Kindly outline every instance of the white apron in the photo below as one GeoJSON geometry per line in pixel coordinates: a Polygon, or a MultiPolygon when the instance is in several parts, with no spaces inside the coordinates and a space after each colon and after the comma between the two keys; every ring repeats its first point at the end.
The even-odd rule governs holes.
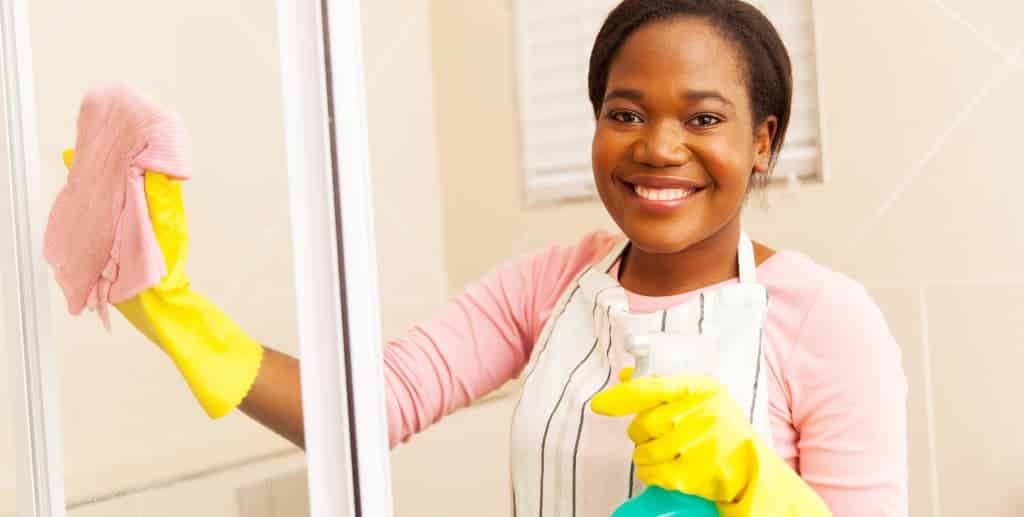
{"type": "Polygon", "coordinates": [[[608,517],[620,504],[643,491],[631,459],[634,446],[626,434],[630,418],[611,418],[593,413],[588,406],[594,395],[618,381],[618,371],[635,363],[625,346],[628,336],[652,335],[678,340],[681,361],[694,367],[678,373],[711,373],[718,378],[742,408],[748,408],[754,429],[770,444],[761,326],[767,309],[767,291],[756,279],[753,245],[744,233],[738,242],[740,281],[704,292],[686,303],[656,313],[630,314],[625,290],[608,273],[627,245],[624,241],[596,265],[584,271],[566,288],[535,346],[520,398],[512,417],[511,454],[514,517],[608,517]]]}

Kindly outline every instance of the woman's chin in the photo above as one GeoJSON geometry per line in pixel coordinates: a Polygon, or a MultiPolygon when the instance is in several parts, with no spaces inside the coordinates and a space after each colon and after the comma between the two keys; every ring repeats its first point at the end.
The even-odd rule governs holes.
{"type": "Polygon", "coordinates": [[[696,210],[685,216],[672,218],[652,217],[647,214],[627,211],[615,218],[619,227],[631,242],[632,246],[649,254],[674,254],[706,244],[721,232],[726,230],[731,224],[728,220],[722,222],[703,211],[696,210]]]}
{"type": "Polygon", "coordinates": [[[647,227],[634,229],[623,229],[632,246],[648,254],[674,254],[685,250],[694,244],[699,239],[669,231],[660,231],[656,228],[647,227]]]}

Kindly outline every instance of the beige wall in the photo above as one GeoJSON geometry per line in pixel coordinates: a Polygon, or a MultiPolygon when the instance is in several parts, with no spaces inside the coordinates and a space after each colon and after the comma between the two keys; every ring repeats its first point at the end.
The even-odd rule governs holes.
{"type": "MultiPolygon", "coordinates": [[[[1016,365],[1022,360],[1018,323],[1023,301],[1024,223],[1017,199],[1024,188],[1019,157],[1019,126],[1024,117],[1024,64],[999,68],[1002,61],[1021,43],[1017,23],[1024,15],[1024,4],[1003,2],[869,0],[857,2],[817,1],[817,16],[822,37],[821,66],[825,92],[829,181],[788,194],[775,189],[766,196],[767,209],[755,199],[744,220],[749,233],[774,247],[796,249],[865,283],[882,306],[902,347],[910,386],[912,516],[1019,515],[1024,509],[1019,465],[1024,458],[1024,418],[1014,409],[1021,387],[1016,365]]],[[[611,224],[597,201],[537,210],[523,209],[513,62],[511,2],[438,0],[431,3],[440,160],[445,197],[446,260],[453,290],[512,254],[556,242],[570,242],[583,232],[611,224]]],[[[508,469],[502,445],[498,441],[474,475],[487,479],[508,469]]],[[[507,487],[473,484],[469,474],[453,483],[471,483],[479,501],[507,500],[507,487]]],[[[479,413],[493,422],[479,432],[503,438],[507,419],[479,413]]],[[[428,481],[424,494],[441,487],[428,481]]]]}
{"type": "Polygon", "coordinates": [[[369,109],[369,124],[383,324],[385,337],[394,337],[404,332],[408,326],[432,315],[447,296],[447,277],[445,273],[443,232],[435,123],[435,111],[427,0],[375,0],[363,3],[366,75],[369,109]]]}

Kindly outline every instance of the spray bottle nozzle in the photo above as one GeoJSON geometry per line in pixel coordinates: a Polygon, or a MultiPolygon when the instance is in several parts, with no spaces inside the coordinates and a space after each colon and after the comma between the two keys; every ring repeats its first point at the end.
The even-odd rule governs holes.
{"type": "Polygon", "coordinates": [[[659,332],[655,333],[631,335],[626,336],[625,348],[635,359],[634,377],[655,376],[698,375],[712,374],[715,369],[715,353],[709,353],[709,347],[715,348],[714,338],[710,335],[698,334],[693,335],[659,332]]]}
{"type": "Polygon", "coordinates": [[[626,341],[626,351],[634,357],[635,362],[634,377],[643,377],[652,375],[652,366],[651,355],[652,341],[649,335],[628,335],[626,341]]]}

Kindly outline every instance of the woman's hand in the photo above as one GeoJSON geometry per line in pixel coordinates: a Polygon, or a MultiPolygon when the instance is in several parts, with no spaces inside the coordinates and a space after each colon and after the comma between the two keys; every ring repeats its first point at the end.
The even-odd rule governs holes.
{"type": "Polygon", "coordinates": [[[701,497],[715,502],[722,517],[772,516],[803,517],[831,515],[824,503],[785,462],[757,437],[743,412],[721,384],[713,378],[705,376],[654,377],[631,378],[632,370],[627,368],[620,376],[623,382],[598,394],[590,403],[594,412],[609,416],[636,415],[629,427],[629,436],[636,444],[634,456],[638,477],[646,484],[701,497]]]}
{"type": "MultiPolygon", "coordinates": [[[[167,273],[160,283],[115,306],[131,324],[167,353],[175,363],[198,401],[210,417],[217,418],[227,414],[241,403],[256,379],[263,355],[263,347],[251,339],[217,306],[191,289],[184,268],[189,244],[180,182],[158,172],[145,171],[144,184],[149,215],[155,236],[165,260],[167,273]]],[[[70,170],[74,152],[68,149],[62,157],[70,170]]]]}

